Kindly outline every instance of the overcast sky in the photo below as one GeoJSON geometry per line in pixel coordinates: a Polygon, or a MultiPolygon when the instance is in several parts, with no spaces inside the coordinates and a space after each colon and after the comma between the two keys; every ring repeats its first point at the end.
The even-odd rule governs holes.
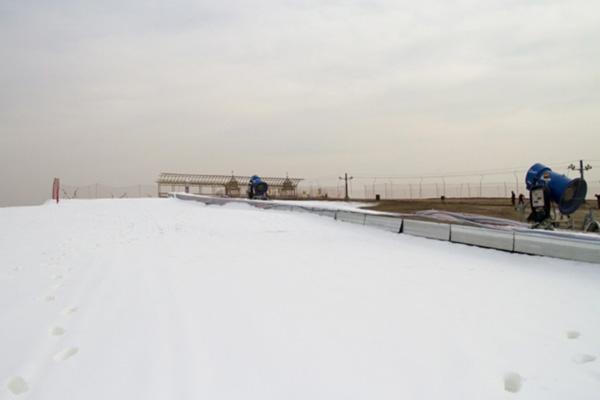
{"type": "Polygon", "coordinates": [[[0,0],[0,205],[37,204],[47,198],[54,175],[66,183],[124,185],[153,182],[160,171],[281,175],[286,174],[308,178],[334,176],[344,172],[377,175],[411,175],[512,168],[540,161],[600,159],[600,2],[596,0],[543,1],[519,0],[429,1],[238,0],[204,1],[48,1],[0,0]]]}

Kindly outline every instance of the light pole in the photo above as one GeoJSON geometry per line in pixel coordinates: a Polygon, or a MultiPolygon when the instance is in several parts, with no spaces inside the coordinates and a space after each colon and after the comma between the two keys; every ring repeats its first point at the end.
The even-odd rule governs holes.
{"type": "Polygon", "coordinates": [[[580,160],[579,163],[579,168],[577,168],[574,164],[570,164],[568,167],[568,169],[573,170],[577,170],[580,172],[580,176],[583,181],[584,179],[584,170],[587,171],[593,168],[592,167],[592,166],[588,164],[584,167],[583,164],[583,160],[580,160]]]}
{"type": "Polygon", "coordinates": [[[339,180],[344,180],[345,184],[345,195],[344,199],[345,201],[349,201],[348,186],[348,182],[354,178],[352,176],[348,178],[348,175],[349,174],[345,173],[343,178],[339,176],[339,180]]]}

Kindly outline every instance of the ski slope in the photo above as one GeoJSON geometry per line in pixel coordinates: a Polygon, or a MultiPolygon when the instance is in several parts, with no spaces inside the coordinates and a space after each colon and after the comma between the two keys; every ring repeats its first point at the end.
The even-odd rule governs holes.
{"type": "Polygon", "coordinates": [[[600,265],[519,255],[394,234],[309,214],[257,209],[243,204],[211,206],[171,199],[73,200],[36,207],[0,208],[0,399],[437,399],[599,399],[600,390],[600,265]]]}

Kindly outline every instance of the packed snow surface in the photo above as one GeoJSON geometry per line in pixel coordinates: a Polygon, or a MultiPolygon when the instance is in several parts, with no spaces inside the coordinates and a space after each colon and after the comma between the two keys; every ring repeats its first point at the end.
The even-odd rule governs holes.
{"type": "Polygon", "coordinates": [[[5,399],[422,399],[600,399],[600,269],[598,265],[513,254],[390,233],[309,214],[259,209],[241,204],[210,206],[171,199],[68,201],[36,207],[0,208],[0,398],[5,399]]]}

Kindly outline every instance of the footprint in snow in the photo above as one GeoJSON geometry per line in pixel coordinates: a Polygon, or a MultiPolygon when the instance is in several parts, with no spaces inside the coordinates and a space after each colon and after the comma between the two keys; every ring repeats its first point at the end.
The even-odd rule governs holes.
{"type": "Polygon", "coordinates": [[[76,307],[68,307],[64,309],[63,308],[62,315],[63,315],[67,316],[75,313],[79,309],[76,307]]]}
{"type": "Polygon", "coordinates": [[[79,349],[76,347],[72,347],[65,349],[55,354],[54,359],[56,361],[64,361],[70,358],[78,353],[79,349]]]}
{"type": "Polygon", "coordinates": [[[573,357],[573,361],[578,364],[582,364],[592,362],[596,360],[596,357],[592,355],[586,354],[578,354],[573,357]]]}
{"type": "Polygon", "coordinates": [[[504,379],[504,389],[509,392],[514,393],[519,392],[522,386],[523,378],[518,373],[514,372],[510,372],[505,374],[504,379]]]}
{"type": "Polygon", "coordinates": [[[566,332],[566,335],[568,339],[576,339],[580,337],[580,332],[572,330],[566,332]]]}
{"type": "Polygon", "coordinates": [[[65,329],[59,326],[55,326],[49,329],[49,334],[52,336],[61,336],[65,333],[65,329]]]}
{"type": "Polygon", "coordinates": [[[29,390],[29,387],[27,383],[23,378],[19,376],[15,376],[10,379],[7,383],[6,387],[12,394],[17,395],[23,394],[29,390]]]}

